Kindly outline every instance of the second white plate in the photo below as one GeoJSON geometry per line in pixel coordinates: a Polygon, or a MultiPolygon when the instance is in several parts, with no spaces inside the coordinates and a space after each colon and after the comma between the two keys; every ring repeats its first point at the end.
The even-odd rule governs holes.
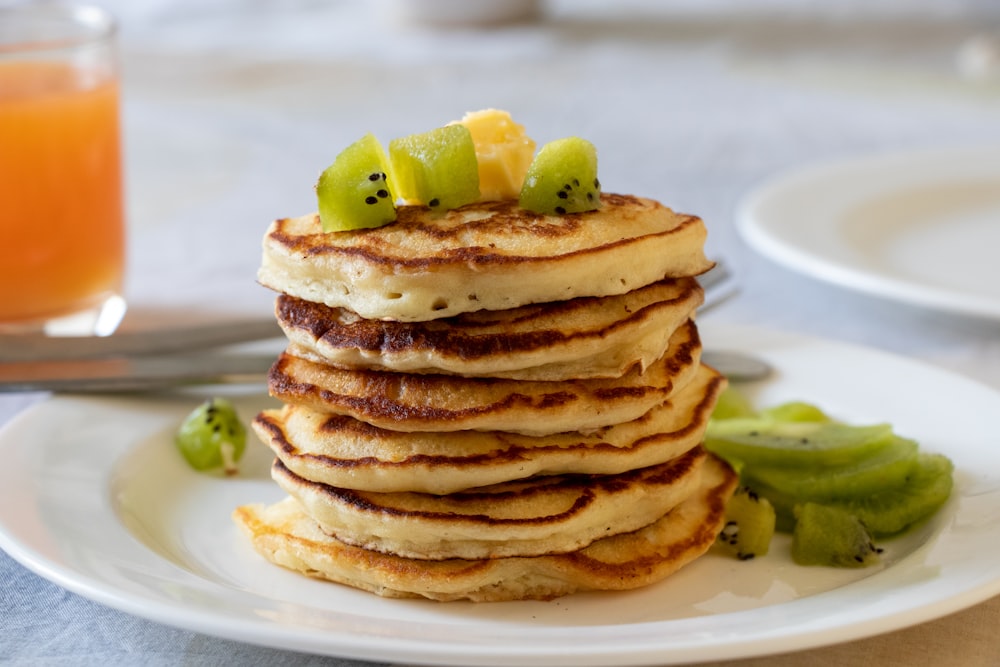
{"type": "Polygon", "coordinates": [[[825,164],[794,171],[769,182],[745,197],[737,212],[737,227],[747,242],[760,253],[792,270],[838,285],[921,307],[1000,320],[1000,265],[996,254],[1000,244],[1000,147],[950,149],[876,156],[825,164]]]}

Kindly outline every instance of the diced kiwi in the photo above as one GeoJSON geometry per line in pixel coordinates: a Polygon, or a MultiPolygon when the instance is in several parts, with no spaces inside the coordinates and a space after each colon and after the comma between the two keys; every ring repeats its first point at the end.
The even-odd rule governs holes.
{"type": "Polygon", "coordinates": [[[953,465],[944,455],[920,453],[917,442],[895,435],[889,425],[854,426],[836,422],[817,406],[796,400],[756,412],[737,399],[728,404],[721,402],[706,432],[705,446],[739,469],[742,484],[773,506],[775,530],[793,534],[793,555],[797,562],[851,567],[867,565],[878,560],[878,551],[872,544],[872,536],[878,538],[896,535],[933,514],[949,499],[953,485],[953,465]]]}
{"type": "Polygon", "coordinates": [[[480,197],[478,167],[475,148],[469,128],[459,124],[454,124],[392,140],[389,145],[390,171],[398,196],[409,203],[422,204],[436,210],[449,210],[475,201],[480,197]]]}
{"type": "Polygon", "coordinates": [[[323,231],[328,232],[377,227],[393,222],[396,218],[394,199],[386,176],[388,162],[383,148],[374,135],[369,133],[339,153],[332,164],[322,172],[316,185],[319,213],[323,231]]]}
{"type": "Polygon", "coordinates": [[[722,548],[741,560],[747,560],[767,554],[775,529],[775,510],[768,500],[761,497],[746,486],[740,486],[728,502],[726,509],[725,524],[717,539],[722,548]]]}
{"type": "Polygon", "coordinates": [[[881,491],[898,487],[904,484],[918,461],[918,447],[915,441],[895,436],[890,445],[854,462],[839,466],[802,467],[772,466],[755,466],[744,473],[755,481],[801,499],[819,501],[836,499],[863,498],[881,491]]]}
{"type": "Polygon", "coordinates": [[[520,192],[519,204],[523,209],[547,215],[585,212],[597,209],[600,205],[601,188],[597,175],[597,151],[592,143],[578,137],[568,137],[552,141],[542,146],[529,167],[520,192]]]}
{"type": "Polygon", "coordinates": [[[755,492],[759,496],[768,500],[774,509],[776,518],[775,527],[776,532],[791,533],[795,525],[795,519],[794,510],[796,505],[801,503],[805,500],[768,486],[758,480],[752,478],[744,468],[741,472],[741,481],[755,492]]]}
{"type": "Polygon", "coordinates": [[[197,470],[206,470],[222,466],[227,474],[234,474],[237,470],[237,463],[244,453],[246,444],[246,431],[234,406],[225,398],[214,398],[204,402],[195,408],[182,422],[175,435],[175,445],[190,465],[197,470]]]}
{"type": "Polygon", "coordinates": [[[904,484],[862,497],[840,500],[834,504],[858,516],[875,536],[888,536],[896,534],[936,512],[949,499],[953,485],[953,463],[946,457],[939,454],[922,453],[904,484]]]}
{"type": "Polygon", "coordinates": [[[707,429],[705,443],[706,448],[728,460],[735,460],[751,465],[794,466],[824,466],[849,464],[889,446],[895,439],[889,424],[856,426],[835,422],[774,422],[768,419],[749,418],[712,421],[707,429]]]}
{"type": "Polygon", "coordinates": [[[796,521],[792,539],[791,552],[794,561],[801,565],[821,565],[837,567],[865,567],[879,562],[881,550],[875,545],[864,523],[855,516],[842,508],[814,503],[805,503],[795,508],[796,521]]]}

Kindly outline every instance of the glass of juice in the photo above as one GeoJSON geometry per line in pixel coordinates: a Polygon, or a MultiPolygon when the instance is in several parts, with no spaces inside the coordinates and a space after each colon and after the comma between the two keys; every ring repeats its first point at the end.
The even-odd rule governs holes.
{"type": "Polygon", "coordinates": [[[118,71],[115,19],[96,7],[30,1],[0,8],[0,333],[43,332],[52,335],[108,335],[117,327],[126,309],[122,295],[125,231],[118,71]]]}

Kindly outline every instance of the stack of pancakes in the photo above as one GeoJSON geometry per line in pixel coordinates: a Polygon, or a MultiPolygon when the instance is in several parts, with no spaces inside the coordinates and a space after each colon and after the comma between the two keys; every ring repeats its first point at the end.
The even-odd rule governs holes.
{"type": "Polygon", "coordinates": [[[273,506],[251,505],[238,508],[233,516],[265,558],[296,571],[392,597],[476,600],[548,599],[577,591],[629,589],[656,582],[707,551],[722,526],[725,504],[737,481],[731,469],[701,448],[702,435],[724,379],[700,361],[701,346],[693,317],[704,296],[694,277],[712,266],[703,253],[705,226],[698,217],[677,214],[653,200],[604,193],[600,210],[549,217],[521,210],[515,201],[479,202],[441,214],[419,206],[400,206],[396,223],[376,229],[323,234],[317,215],[275,221],[265,235],[259,282],[278,292],[276,316],[290,343],[271,369],[268,388],[284,405],[257,415],[253,429],[276,453],[271,475],[289,496],[273,506]]]}

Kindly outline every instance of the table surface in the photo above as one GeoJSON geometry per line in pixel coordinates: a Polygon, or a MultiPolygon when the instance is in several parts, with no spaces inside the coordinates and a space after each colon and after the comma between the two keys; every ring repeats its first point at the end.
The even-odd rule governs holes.
{"type": "MultiPolygon", "coordinates": [[[[539,143],[571,133],[590,138],[601,150],[601,179],[606,189],[648,195],[707,220],[709,255],[725,258],[738,278],[740,293],[703,317],[714,322],[754,325],[847,341],[906,355],[1000,388],[1000,325],[993,321],[947,315],[865,295],[800,276],[754,253],[736,233],[733,214],[744,194],[776,174],[817,162],[905,150],[1000,145],[1000,72],[971,76],[957,63],[961,49],[976,35],[1000,32],[1000,12],[991,2],[888,2],[870,10],[867,3],[726,2],[618,2],[614,13],[597,2],[550,2],[538,20],[505,26],[430,26],[400,21],[389,3],[227,0],[223,2],[105,2],[121,19],[129,230],[126,328],[269,313],[273,296],[254,282],[261,234],[271,219],[312,211],[314,178],[339,149],[370,130],[384,139],[434,127],[475,108],[508,108],[539,143]]],[[[166,627],[93,603],[49,583],[0,552],[0,662],[7,664],[361,664],[256,647],[166,627]]],[[[801,653],[725,663],[745,665],[923,664],[986,665],[1000,658],[1000,598],[950,616],[891,634],[801,653]]],[[[45,396],[0,395],[0,424],[45,396]]]]}

